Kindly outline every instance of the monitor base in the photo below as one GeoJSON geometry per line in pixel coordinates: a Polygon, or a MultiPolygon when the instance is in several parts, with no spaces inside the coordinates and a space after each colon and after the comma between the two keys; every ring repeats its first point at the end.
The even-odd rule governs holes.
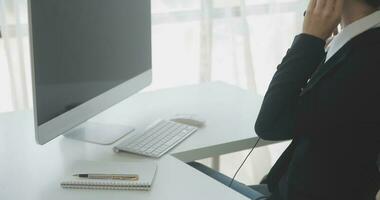
{"type": "Polygon", "coordinates": [[[87,122],[67,132],[64,136],[71,139],[78,140],[91,143],[103,145],[110,145],[114,143],[126,135],[134,130],[134,128],[123,125],[110,124],[106,124],[94,122],[87,122]]]}

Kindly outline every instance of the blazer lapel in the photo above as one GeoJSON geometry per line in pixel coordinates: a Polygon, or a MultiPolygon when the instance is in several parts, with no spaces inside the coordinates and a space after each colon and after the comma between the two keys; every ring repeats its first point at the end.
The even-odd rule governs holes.
{"type": "Polygon", "coordinates": [[[322,63],[313,74],[312,76],[305,87],[300,94],[300,96],[302,96],[312,89],[313,89],[316,84],[330,71],[336,67],[343,61],[346,59],[350,51],[350,45],[347,45],[342,48],[332,57],[325,63],[324,60],[322,63]]]}

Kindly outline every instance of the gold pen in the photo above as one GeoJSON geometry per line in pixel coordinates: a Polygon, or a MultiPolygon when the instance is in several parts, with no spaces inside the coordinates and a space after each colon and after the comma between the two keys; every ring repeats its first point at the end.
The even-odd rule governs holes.
{"type": "Polygon", "coordinates": [[[139,176],[136,174],[75,174],[72,176],[80,177],[78,178],[96,179],[101,179],[118,180],[124,180],[137,181],[139,180],[139,176]]]}

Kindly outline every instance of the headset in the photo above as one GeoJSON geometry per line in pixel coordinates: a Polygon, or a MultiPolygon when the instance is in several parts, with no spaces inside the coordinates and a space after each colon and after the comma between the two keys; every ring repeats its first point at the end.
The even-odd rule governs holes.
{"type": "MultiPolygon", "coordinates": [[[[252,148],[243,161],[235,173],[232,179],[229,184],[229,186],[232,190],[233,189],[232,186],[233,182],[234,182],[237,175],[241,169],[242,168],[249,157],[253,152],[254,150],[257,146],[261,139],[259,136],[258,140],[257,140],[252,148]]],[[[253,200],[265,200],[269,198],[269,196],[264,196],[260,197],[256,199],[253,200]]]]}

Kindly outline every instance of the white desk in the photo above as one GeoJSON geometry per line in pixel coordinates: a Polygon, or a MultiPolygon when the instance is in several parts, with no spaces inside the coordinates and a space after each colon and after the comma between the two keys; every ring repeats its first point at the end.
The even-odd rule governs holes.
{"type": "Polygon", "coordinates": [[[111,146],[103,146],[91,144],[60,137],[43,146],[36,145],[34,138],[32,112],[17,112],[0,115],[0,200],[65,200],[69,199],[88,200],[102,199],[113,200],[121,199],[138,200],[192,200],[196,199],[235,200],[246,199],[246,198],[185,164],[184,162],[200,159],[250,148],[257,138],[254,132],[254,122],[261,103],[261,98],[241,89],[221,83],[209,83],[197,86],[190,86],[153,92],[142,93],[130,98],[108,110],[92,120],[126,124],[134,126],[137,130],[134,134],[138,134],[155,120],[172,116],[179,113],[196,114],[207,120],[207,125],[160,159],[156,160],[158,164],[158,172],[152,190],[148,192],[134,191],[67,190],[61,188],[59,184],[64,175],[72,172],[72,165],[75,160],[127,161],[146,160],[150,158],[124,153],[114,153],[111,146]]]}

